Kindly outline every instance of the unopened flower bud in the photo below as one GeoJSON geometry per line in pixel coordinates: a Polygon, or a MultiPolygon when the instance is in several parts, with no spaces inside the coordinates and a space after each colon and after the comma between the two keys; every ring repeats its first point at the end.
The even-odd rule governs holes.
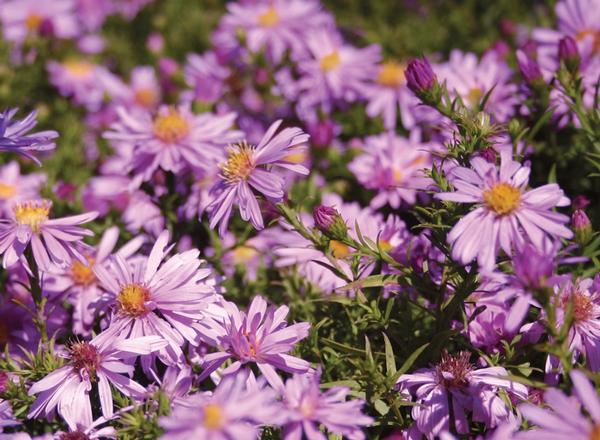
{"type": "Polygon", "coordinates": [[[417,59],[410,61],[405,71],[405,76],[408,88],[417,95],[432,89],[437,82],[437,78],[426,58],[417,59]]]}
{"type": "Polygon", "coordinates": [[[530,86],[535,87],[539,85],[545,84],[540,68],[536,60],[532,56],[527,55],[523,50],[517,51],[517,56],[518,66],[522,76],[525,80],[530,86]]]}
{"type": "Polygon", "coordinates": [[[347,235],[347,226],[340,214],[334,207],[319,205],[314,209],[313,214],[315,225],[321,232],[329,238],[335,240],[343,240],[347,235]]]}
{"type": "Polygon", "coordinates": [[[591,238],[592,234],[592,228],[591,223],[588,217],[583,209],[576,209],[572,215],[571,224],[573,230],[575,234],[575,240],[578,244],[582,246],[588,243],[591,238]]]}
{"type": "Polygon", "coordinates": [[[558,51],[559,55],[559,59],[563,62],[566,68],[571,72],[576,72],[579,68],[580,62],[581,60],[576,41],[570,36],[566,36],[559,41],[559,47],[558,51]]]}

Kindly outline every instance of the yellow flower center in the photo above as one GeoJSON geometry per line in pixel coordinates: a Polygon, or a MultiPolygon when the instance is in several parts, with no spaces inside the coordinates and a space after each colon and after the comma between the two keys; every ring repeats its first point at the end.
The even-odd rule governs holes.
{"type": "Polygon", "coordinates": [[[393,178],[395,182],[399,183],[401,182],[403,178],[403,174],[399,169],[395,168],[393,170],[393,178]]]}
{"type": "Polygon", "coordinates": [[[16,194],[16,188],[14,185],[10,185],[2,183],[0,183],[0,199],[4,199],[4,200],[8,199],[12,197],[16,194]]]}
{"type": "Polygon", "coordinates": [[[16,221],[20,225],[29,226],[33,232],[39,232],[41,225],[49,218],[49,214],[52,204],[46,200],[40,201],[32,201],[16,204],[13,209],[16,221]]]}
{"type": "Polygon", "coordinates": [[[335,51],[323,57],[320,61],[320,65],[321,69],[325,72],[329,72],[337,68],[341,64],[341,60],[339,55],[337,51],[335,51]]]}
{"type": "Polygon", "coordinates": [[[594,425],[592,429],[589,436],[589,440],[600,440],[600,425],[594,425]]]}
{"type": "Polygon", "coordinates": [[[32,12],[27,16],[25,20],[25,24],[28,30],[33,31],[37,31],[41,25],[43,21],[43,17],[41,15],[32,12]]]}
{"type": "Polygon", "coordinates": [[[335,240],[330,240],[329,244],[330,250],[331,252],[334,257],[340,259],[344,258],[350,254],[350,248],[345,244],[339,241],[335,240]]]}
{"type": "Polygon", "coordinates": [[[481,88],[477,87],[472,87],[469,91],[467,95],[467,101],[473,106],[479,104],[481,99],[483,95],[483,92],[481,88]]]}
{"type": "Polygon", "coordinates": [[[64,62],[64,66],[68,72],[72,75],[77,77],[82,78],[89,76],[92,72],[93,68],[92,64],[86,61],[80,60],[72,60],[64,62]]]}
{"type": "Polygon", "coordinates": [[[152,89],[146,88],[140,88],[135,91],[134,96],[135,102],[141,106],[146,107],[152,107],[156,104],[158,100],[156,94],[152,89]]]}
{"type": "Polygon", "coordinates": [[[93,271],[93,266],[95,262],[95,259],[91,257],[86,257],[88,264],[86,265],[82,263],[78,260],[74,260],[71,267],[70,272],[71,277],[74,283],[78,285],[85,286],[89,286],[94,284],[96,280],[96,277],[93,271]]]}
{"type": "Polygon", "coordinates": [[[600,31],[596,29],[590,28],[579,31],[575,37],[576,41],[580,42],[588,37],[592,37],[592,50],[594,54],[600,52],[600,31]]]}
{"type": "Polygon", "coordinates": [[[405,83],[404,69],[403,65],[397,62],[393,61],[388,61],[383,64],[379,72],[377,80],[382,85],[393,88],[397,88],[405,83]]]}
{"type": "Polygon", "coordinates": [[[203,423],[206,428],[210,430],[215,430],[219,429],[223,427],[225,423],[225,419],[222,410],[220,406],[216,404],[207,404],[203,409],[203,423]]]}
{"type": "Polygon", "coordinates": [[[189,126],[186,120],[174,109],[170,109],[166,115],[160,115],[155,118],[154,123],[154,134],[162,141],[166,143],[172,143],[180,141],[189,133],[189,126]]]}
{"type": "Polygon", "coordinates": [[[279,15],[274,7],[270,7],[268,10],[261,14],[258,18],[259,25],[263,27],[273,27],[279,23],[279,15]]]}
{"type": "Polygon", "coordinates": [[[121,311],[130,316],[137,317],[144,315],[149,311],[145,304],[145,302],[149,300],[150,296],[149,290],[145,287],[139,284],[127,284],[122,288],[117,298],[117,301],[121,311]]]}
{"type": "Polygon", "coordinates": [[[489,209],[490,209],[499,215],[509,214],[519,207],[521,195],[520,190],[509,184],[505,183],[499,183],[494,185],[491,189],[484,191],[483,198],[489,209]]]}
{"type": "Polygon", "coordinates": [[[244,141],[228,148],[228,157],[226,162],[221,165],[222,176],[230,183],[235,183],[248,178],[255,167],[254,162],[254,149],[244,141]]]}
{"type": "Polygon", "coordinates": [[[392,248],[393,247],[390,242],[386,240],[380,239],[378,242],[381,249],[386,252],[389,252],[392,248]]]}
{"type": "Polygon", "coordinates": [[[248,262],[258,254],[258,251],[254,248],[250,246],[240,245],[233,250],[233,259],[235,264],[243,264],[248,262]]]}

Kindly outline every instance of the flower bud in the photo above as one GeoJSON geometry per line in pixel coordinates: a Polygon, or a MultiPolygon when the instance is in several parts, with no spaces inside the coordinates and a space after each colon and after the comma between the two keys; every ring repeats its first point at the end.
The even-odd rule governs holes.
{"type": "Polygon", "coordinates": [[[559,59],[563,62],[566,68],[571,72],[576,72],[579,68],[580,62],[581,60],[576,41],[570,36],[566,36],[559,41],[559,47],[558,51],[559,55],[559,59]]]}
{"type": "Polygon", "coordinates": [[[405,71],[405,76],[409,89],[418,95],[419,94],[431,90],[437,82],[437,78],[426,58],[417,59],[419,58],[410,61],[405,71]]]}
{"type": "Polygon", "coordinates": [[[347,235],[347,226],[340,214],[334,207],[319,205],[314,209],[313,214],[315,225],[324,235],[333,240],[343,240],[347,235]]]}
{"type": "Polygon", "coordinates": [[[545,252],[541,252],[531,244],[527,244],[513,256],[513,269],[517,279],[527,289],[537,290],[546,286],[546,281],[554,274],[554,269],[553,256],[545,252]]]}
{"type": "Polygon", "coordinates": [[[592,228],[591,223],[588,217],[583,209],[576,209],[572,216],[571,222],[571,226],[575,234],[575,242],[582,246],[588,243],[591,238],[592,234],[592,228]]]}
{"type": "Polygon", "coordinates": [[[536,86],[540,84],[544,84],[544,80],[542,75],[541,70],[537,62],[533,57],[528,55],[524,51],[521,50],[517,51],[517,56],[518,66],[521,74],[527,83],[531,86],[536,86]]]}

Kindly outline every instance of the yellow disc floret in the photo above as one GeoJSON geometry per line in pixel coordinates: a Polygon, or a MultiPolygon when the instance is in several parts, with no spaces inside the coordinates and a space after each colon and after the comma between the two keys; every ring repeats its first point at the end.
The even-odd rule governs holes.
{"type": "Polygon", "coordinates": [[[83,263],[78,260],[73,260],[70,272],[71,277],[74,283],[78,285],[85,286],[89,286],[95,283],[96,277],[93,271],[93,267],[95,259],[91,257],[87,257],[87,265],[83,263]]]}
{"type": "Polygon", "coordinates": [[[214,430],[219,429],[223,427],[225,423],[225,419],[223,415],[223,411],[219,405],[210,403],[203,407],[203,423],[206,428],[210,430],[214,430]]]}
{"type": "Polygon", "coordinates": [[[30,201],[16,204],[13,209],[16,222],[20,225],[30,227],[33,232],[39,232],[41,226],[49,217],[49,213],[52,205],[51,201],[44,200],[40,201],[30,201]]]}
{"type": "Polygon", "coordinates": [[[405,83],[404,69],[403,65],[397,62],[393,61],[388,61],[383,64],[377,78],[378,83],[388,87],[395,88],[399,87],[405,83]]]}
{"type": "Polygon", "coordinates": [[[221,172],[226,181],[230,183],[235,183],[248,178],[255,167],[254,158],[254,148],[243,141],[228,148],[228,157],[226,162],[221,165],[221,172]]]}
{"type": "Polygon", "coordinates": [[[259,15],[258,20],[260,26],[265,27],[272,27],[278,24],[280,20],[278,13],[274,7],[271,7],[263,13],[259,15]]]}
{"type": "Polygon", "coordinates": [[[337,51],[335,51],[321,58],[320,63],[321,70],[325,72],[329,72],[336,69],[341,63],[340,57],[337,51]]]}
{"type": "Polygon", "coordinates": [[[154,134],[161,140],[166,143],[172,143],[180,141],[189,133],[189,125],[185,118],[178,112],[171,107],[166,114],[162,114],[156,117],[154,121],[154,134]]]}
{"type": "Polygon", "coordinates": [[[12,197],[16,194],[16,186],[3,183],[0,183],[0,199],[7,200],[5,199],[9,199],[12,197]]]}
{"type": "Polygon", "coordinates": [[[148,301],[150,297],[150,292],[145,286],[135,283],[129,284],[122,287],[120,292],[117,297],[117,302],[121,311],[125,314],[134,317],[138,317],[146,314],[149,310],[146,306],[146,301],[148,301]]]}
{"type": "Polygon", "coordinates": [[[521,198],[521,193],[519,189],[507,183],[502,182],[496,184],[491,188],[483,192],[483,198],[488,208],[490,209],[499,215],[504,215],[512,213],[519,206],[521,198]]]}

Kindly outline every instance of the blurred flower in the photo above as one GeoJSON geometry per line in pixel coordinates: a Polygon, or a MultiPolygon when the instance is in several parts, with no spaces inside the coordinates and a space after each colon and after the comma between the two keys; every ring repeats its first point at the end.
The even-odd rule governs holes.
{"type": "Polygon", "coordinates": [[[0,168],[0,211],[3,217],[9,217],[13,207],[17,203],[26,200],[37,199],[42,186],[45,184],[47,178],[45,173],[35,173],[21,174],[19,163],[15,161],[12,161],[0,168]]]}
{"type": "Polygon", "coordinates": [[[282,121],[280,120],[272,124],[256,146],[250,145],[244,141],[233,145],[228,148],[226,161],[220,165],[221,169],[220,179],[213,189],[215,199],[207,208],[209,215],[211,229],[219,223],[219,233],[223,235],[227,227],[234,204],[238,205],[242,219],[246,221],[250,220],[255,229],[264,229],[262,215],[253,188],[266,197],[273,203],[279,203],[284,197],[284,178],[274,172],[274,168],[283,168],[301,174],[308,174],[308,169],[302,165],[290,160],[290,156],[303,151],[306,147],[309,136],[297,128],[286,128],[275,135],[282,121]]]}
{"type": "Polygon", "coordinates": [[[195,54],[188,54],[184,69],[185,82],[193,89],[192,98],[203,102],[216,102],[224,94],[227,89],[226,81],[230,75],[230,68],[220,64],[215,53],[210,51],[201,55],[195,54]]]}
{"type": "Polygon", "coordinates": [[[213,440],[236,439],[253,439],[259,436],[259,426],[277,419],[279,408],[273,390],[260,383],[251,384],[247,371],[241,371],[236,374],[224,377],[212,392],[199,392],[189,397],[179,405],[175,407],[170,416],[164,416],[159,419],[159,424],[165,431],[160,440],[183,440],[196,439],[213,440]]]}
{"type": "Polygon", "coordinates": [[[37,151],[47,151],[55,148],[55,144],[53,140],[58,137],[58,133],[52,130],[48,130],[35,133],[26,134],[36,126],[37,111],[33,111],[26,116],[23,120],[12,120],[18,109],[8,109],[0,113],[0,151],[13,152],[24,156],[40,164],[39,160],[30,152],[37,151]]]}
{"type": "Polygon", "coordinates": [[[459,220],[448,235],[448,241],[452,246],[452,257],[463,264],[469,264],[475,257],[482,270],[491,271],[494,267],[499,247],[510,256],[513,248],[521,249],[528,240],[539,250],[543,250],[545,241],[549,238],[571,238],[574,234],[563,225],[568,222],[568,216],[552,211],[554,207],[567,206],[569,201],[557,184],[548,184],[526,192],[530,170],[528,166],[524,166],[513,160],[509,151],[501,151],[501,163],[499,168],[479,157],[471,159],[471,168],[457,167],[450,172],[450,180],[457,191],[435,194],[437,199],[462,203],[478,203],[477,208],[459,220]]]}
{"type": "Polygon", "coordinates": [[[241,312],[235,304],[230,302],[222,302],[227,316],[223,318],[205,318],[200,324],[204,329],[201,333],[204,340],[212,346],[217,347],[219,351],[207,354],[204,358],[203,369],[200,379],[207,377],[228,359],[233,358],[233,362],[228,367],[221,371],[220,375],[228,375],[238,371],[245,363],[254,362],[270,384],[279,390],[283,384],[275,369],[291,373],[305,373],[310,369],[310,365],[307,361],[288,354],[299,341],[307,337],[310,324],[305,322],[288,325],[285,319],[289,311],[288,306],[273,307],[267,308],[267,303],[261,296],[255,296],[248,309],[247,313],[241,312]]]}
{"type": "Polygon", "coordinates": [[[38,394],[37,398],[29,409],[28,418],[37,418],[43,413],[48,419],[57,407],[60,414],[70,426],[88,425],[92,423],[92,409],[89,395],[93,384],[97,384],[102,413],[105,418],[113,416],[113,398],[110,384],[127,396],[142,397],[146,389],[121,373],[132,375],[135,367],[129,361],[141,355],[147,355],[163,347],[167,342],[156,335],[117,341],[103,332],[88,342],[75,342],[71,344],[65,357],[68,359],[68,364],[54,371],[32,385],[27,393],[31,396],[38,394]]]}
{"type": "Polygon", "coordinates": [[[106,81],[103,77],[113,75],[103,66],[97,65],[83,59],[73,59],[63,62],[49,61],[47,64],[47,69],[50,76],[50,83],[57,88],[62,95],[66,97],[71,97],[76,104],[83,105],[89,110],[98,110],[102,104],[104,100],[105,89],[104,85],[106,81]]]}
{"type": "Polygon", "coordinates": [[[576,41],[570,36],[567,36],[562,38],[559,42],[559,58],[571,72],[577,71],[581,61],[576,41]]]}
{"type": "Polygon", "coordinates": [[[540,68],[536,60],[530,56],[526,55],[526,53],[520,50],[516,52],[517,54],[518,67],[525,81],[531,86],[535,88],[538,84],[545,85],[544,79],[540,68]]]}
{"type": "Polygon", "coordinates": [[[85,263],[85,258],[75,247],[75,243],[82,243],[83,237],[93,235],[92,231],[77,226],[93,220],[97,217],[98,213],[94,212],[55,219],[49,219],[52,203],[46,200],[20,202],[14,205],[11,219],[0,219],[0,251],[3,255],[3,268],[9,267],[23,259],[23,254],[30,243],[34,259],[39,267],[46,271],[50,269],[52,263],[63,267],[70,264],[73,258],[85,263]]]}

